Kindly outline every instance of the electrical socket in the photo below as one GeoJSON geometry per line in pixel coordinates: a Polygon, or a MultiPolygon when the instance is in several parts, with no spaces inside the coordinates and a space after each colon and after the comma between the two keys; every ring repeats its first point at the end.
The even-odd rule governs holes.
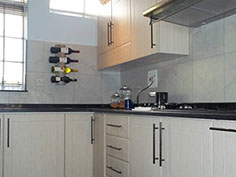
{"type": "Polygon", "coordinates": [[[151,87],[149,88],[157,88],[158,86],[158,70],[152,70],[148,72],[148,85],[150,85],[152,81],[154,81],[151,87]]]}
{"type": "Polygon", "coordinates": [[[36,79],[35,82],[36,86],[41,87],[44,85],[43,79],[36,79]]]}

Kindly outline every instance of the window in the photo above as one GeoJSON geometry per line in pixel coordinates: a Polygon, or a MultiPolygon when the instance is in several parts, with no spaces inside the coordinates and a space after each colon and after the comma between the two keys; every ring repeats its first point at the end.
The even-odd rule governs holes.
{"type": "Polygon", "coordinates": [[[0,0],[0,90],[25,90],[25,69],[26,47],[26,2],[23,0],[0,0]]]}
{"type": "Polygon", "coordinates": [[[57,13],[66,15],[70,15],[84,17],[88,17],[97,16],[99,13],[99,7],[103,6],[102,5],[99,1],[100,0],[50,0],[50,11],[53,13],[57,13]]]}

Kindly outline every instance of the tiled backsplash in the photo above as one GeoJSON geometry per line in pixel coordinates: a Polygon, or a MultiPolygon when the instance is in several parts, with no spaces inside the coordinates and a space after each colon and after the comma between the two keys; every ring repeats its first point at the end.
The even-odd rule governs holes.
{"type": "Polygon", "coordinates": [[[51,69],[52,63],[51,65],[48,61],[49,56],[51,55],[49,50],[51,46],[55,45],[55,43],[52,43],[40,41],[28,41],[27,73],[27,88],[28,92],[0,92],[0,103],[42,103],[49,104],[53,103],[58,104],[74,104],[88,104],[88,103],[92,104],[109,103],[109,99],[112,94],[120,87],[120,72],[113,72],[97,71],[97,47],[93,46],[88,46],[68,44],[67,46],[76,49],[78,49],[82,52],[79,54],[73,54],[68,57],[72,58],[79,59],[79,63],[67,65],[73,68],[78,68],[79,72],[68,75],[69,77],[78,79],[78,81],[74,83],[70,83],[66,85],[56,85],[50,82],[50,77],[52,76],[51,69]],[[36,86],[35,79],[43,79],[44,85],[41,87],[36,86]]]}
{"type": "Polygon", "coordinates": [[[121,73],[121,84],[128,84],[133,90],[133,99],[136,100],[136,95],[139,90],[147,85],[147,74],[149,70],[158,69],[159,73],[159,85],[158,89],[150,89],[141,95],[140,98],[142,102],[154,102],[154,99],[148,96],[148,91],[165,91],[169,92],[169,101],[172,102],[236,102],[236,39],[236,15],[224,19],[195,29],[191,29],[190,34],[190,46],[191,52],[190,56],[170,61],[163,62],[132,69],[121,73]]]}
{"type": "Polygon", "coordinates": [[[154,102],[154,98],[148,96],[148,91],[165,91],[169,92],[169,102],[236,102],[236,29],[236,15],[224,19],[198,28],[190,29],[190,55],[186,57],[154,64],[141,67],[137,67],[130,70],[126,70],[121,72],[97,71],[97,47],[91,46],[74,45],[70,44],[69,47],[82,50],[80,54],[74,54],[68,57],[75,58],[79,58],[80,64],[71,64],[70,67],[74,68],[78,68],[79,72],[71,74],[70,77],[78,78],[78,82],[69,84],[64,86],[60,86],[50,83],[51,71],[51,64],[47,62],[50,55],[49,48],[56,43],[38,41],[28,41],[28,48],[27,71],[27,86],[28,92],[24,93],[14,92],[0,92],[0,103],[68,103],[72,104],[101,103],[109,103],[109,99],[112,94],[124,84],[128,85],[133,91],[132,97],[135,103],[138,91],[147,85],[147,74],[149,70],[158,69],[159,75],[159,85],[158,89],[150,89],[143,93],[140,97],[141,102],[154,102]],[[41,87],[36,86],[35,80],[39,78],[44,80],[44,85],[41,87]]]}

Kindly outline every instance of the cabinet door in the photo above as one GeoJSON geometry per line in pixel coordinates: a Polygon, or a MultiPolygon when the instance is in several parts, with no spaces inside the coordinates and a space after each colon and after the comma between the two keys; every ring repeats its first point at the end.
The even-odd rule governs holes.
{"type": "Polygon", "coordinates": [[[213,175],[215,177],[232,177],[236,176],[236,165],[235,161],[236,157],[236,150],[235,152],[236,146],[236,122],[226,121],[215,121],[212,127],[217,128],[222,128],[222,131],[212,130],[213,136],[213,160],[214,164],[213,175]],[[231,129],[228,132],[227,129],[231,129]]]}
{"type": "Polygon", "coordinates": [[[113,18],[112,32],[114,40],[111,41],[114,42],[114,46],[115,48],[123,45],[131,41],[131,5],[130,7],[131,0],[113,0],[112,5],[112,20],[113,18]]]}
{"type": "Polygon", "coordinates": [[[163,176],[168,177],[212,177],[211,170],[212,165],[211,156],[211,138],[209,129],[211,122],[207,120],[188,119],[172,118],[163,118],[163,126],[166,130],[163,130],[163,158],[166,160],[163,164],[163,176]]]}
{"type": "Polygon", "coordinates": [[[66,150],[65,155],[66,153],[65,172],[65,177],[93,177],[93,145],[91,141],[92,135],[93,137],[91,130],[92,126],[91,117],[94,115],[91,113],[69,113],[71,114],[66,114],[66,150]]]}
{"type": "MultiPolygon", "coordinates": [[[[133,35],[133,54],[135,59],[139,58],[153,54],[157,52],[157,47],[151,48],[151,29],[149,23],[150,23],[150,19],[146,17],[143,16],[143,11],[144,11],[152,6],[156,4],[156,0],[132,0],[132,10],[133,16],[132,20],[133,24],[132,31],[133,35]]],[[[156,45],[156,33],[157,35],[156,29],[156,25],[153,25],[153,41],[156,45]]]]}
{"type": "Polygon", "coordinates": [[[4,147],[4,177],[64,177],[64,114],[45,114],[41,113],[37,114],[28,114],[24,113],[22,114],[15,114],[5,115],[4,122],[5,126],[4,147]]]}
{"type": "Polygon", "coordinates": [[[94,126],[94,132],[95,136],[94,145],[94,177],[105,177],[105,139],[105,115],[101,113],[95,113],[94,116],[94,121],[95,119],[94,126]]]}
{"type": "Polygon", "coordinates": [[[159,154],[159,134],[157,129],[155,132],[155,136],[154,136],[153,125],[154,123],[157,128],[159,125],[160,119],[156,118],[140,116],[133,116],[135,117],[130,117],[130,177],[160,177],[160,172],[159,161],[157,160],[153,163],[153,158],[154,154],[157,158],[159,154]],[[155,137],[155,150],[154,148],[154,139],[155,137]],[[155,155],[153,152],[155,151],[155,155]]]}
{"type": "Polygon", "coordinates": [[[110,39],[109,39],[111,34],[108,26],[111,20],[111,2],[108,3],[102,7],[101,13],[98,17],[98,53],[99,55],[104,53],[110,50],[112,45],[109,44],[109,40],[112,40],[110,39]]]}
{"type": "Polygon", "coordinates": [[[3,164],[3,115],[0,114],[0,177],[3,177],[2,173],[3,175],[3,168],[2,170],[3,164]]]}

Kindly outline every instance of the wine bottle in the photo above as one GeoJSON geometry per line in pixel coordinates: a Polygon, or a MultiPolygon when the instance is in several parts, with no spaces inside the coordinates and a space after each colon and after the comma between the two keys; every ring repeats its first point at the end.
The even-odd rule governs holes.
{"type": "Polygon", "coordinates": [[[65,58],[59,57],[49,57],[49,62],[52,63],[57,63],[61,62],[62,63],[68,64],[72,62],[80,62],[78,60],[74,60],[69,58],[70,57],[63,57],[65,58]]]}
{"type": "Polygon", "coordinates": [[[64,66],[64,67],[57,66],[53,66],[51,70],[53,73],[58,73],[62,72],[68,74],[72,72],[78,72],[78,70],[76,69],[72,69],[68,67],[64,66]]]}
{"type": "Polygon", "coordinates": [[[61,52],[66,54],[67,55],[68,55],[72,53],[80,53],[80,51],[78,50],[74,50],[70,48],[66,47],[51,47],[50,49],[51,53],[56,54],[61,52]]]}
{"type": "Polygon", "coordinates": [[[66,76],[62,77],[56,76],[52,76],[51,79],[52,84],[53,83],[57,83],[63,81],[61,82],[67,83],[71,82],[75,82],[78,80],[76,79],[70,79],[70,78],[66,76]]]}

